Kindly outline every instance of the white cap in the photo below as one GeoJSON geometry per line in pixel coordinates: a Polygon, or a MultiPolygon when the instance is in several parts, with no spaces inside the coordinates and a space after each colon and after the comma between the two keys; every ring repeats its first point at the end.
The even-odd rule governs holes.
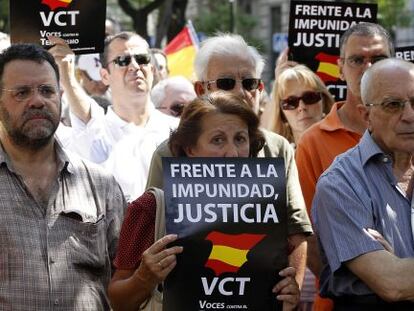
{"type": "Polygon", "coordinates": [[[100,61],[99,54],[84,54],[79,56],[78,63],[78,68],[82,70],[87,72],[88,76],[92,79],[96,81],[101,81],[100,69],[102,68],[100,61]]]}

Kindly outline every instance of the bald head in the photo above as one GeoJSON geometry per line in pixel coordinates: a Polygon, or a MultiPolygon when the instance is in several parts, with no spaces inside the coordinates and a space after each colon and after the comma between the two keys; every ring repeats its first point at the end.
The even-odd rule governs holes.
{"type": "Polygon", "coordinates": [[[399,83],[404,83],[405,80],[400,78],[406,76],[414,76],[414,64],[400,59],[393,58],[389,58],[380,61],[374,64],[368,69],[364,73],[361,80],[361,97],[364,104],[365,105],[372,103],[373,99],[389,88],[392,84],[399,83]],[[401,77],[398,79],[395,77],[401,77]]]}

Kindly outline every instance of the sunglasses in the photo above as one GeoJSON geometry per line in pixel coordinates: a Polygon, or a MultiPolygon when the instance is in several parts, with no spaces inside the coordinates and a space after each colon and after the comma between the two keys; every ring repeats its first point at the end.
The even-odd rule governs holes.
{"type": "Polygon", "coordinates": [[[156,109],[163,110],[169,110],[171,114],[172,115],[176,117],[182,116],[181,115],[184,109],[185,105],[185,103],[181,102],[173,102],[170,107],[159,107],[156,109]]]}
{"type": "Polygon", "coordinates": [[[149,64],[151,60],[151,56],[148,54],[136,54],[132,55],[125,55],[119,56],[109,62],[109,63],[113,63],[121,67],[125,67],[131,64],[132,58],[133,57],[138,65],[145,65],[149,64]]]}
{"type": "Polygon", "coordinates": [[[314,104],[318,102],[322,99],[322,94],[319,92],[308,91],[303,93],[301,97],[295,96],[291,96],[285,99],[281,100],[281,106],[283,110],[295,110],[299,105],[300,100],[302,100],[305,105],[310,105],[314,104]]]}
{"type": "Polygon", "coordinates": [[[208,86],[211,84],[215,83],[218,89],[228,91],[234,89],[235,86],[237,81],[241,82],[242,86],[245,90],[250,91],[258,89],[258,88],[261,83],[261,79],[253,78],[248,78],[240,80],[238,80],[231,78],[219,78],[221,79],[206,81],[206,82],[208,86]]]}

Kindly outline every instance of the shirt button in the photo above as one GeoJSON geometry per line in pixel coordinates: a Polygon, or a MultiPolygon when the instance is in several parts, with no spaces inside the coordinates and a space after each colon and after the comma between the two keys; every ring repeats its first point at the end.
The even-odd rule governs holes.
{"type": "Polygon", "coordinates": [[[56,261],[52,258],[49,258],[49,262],[50,264],[54,264],[55,262],[56,261]]]}
{"type": "Polygon", "coordinates": [[[385,163],[388,163],[390,161],[389,157],[385,156],[384,156],[382,160],[384,164],[385,163]]]}
{"type": "Polygon", "coordinates": [[[54,304],[57,305],[59,304],[59,300],[57,299],[55,299],[54,304]]]}

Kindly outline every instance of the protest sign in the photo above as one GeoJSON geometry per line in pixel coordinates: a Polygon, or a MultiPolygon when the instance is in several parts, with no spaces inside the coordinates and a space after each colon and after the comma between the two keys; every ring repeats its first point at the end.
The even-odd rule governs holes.
{"type": "Polygon", "coordinates": [[[14,0],[10,2],[11,43],[27,42],[25,43],[37,43],[47,48],[51,46],[51,42],[46,38],[51,35],[63,38],[69,45],[76,54],[96,53],[102,52],[105,34],[106,0],[14,0]]]}
{"type": "Polygon", "coordinates": [[[281,310],[281,306],[271,289],[280,279],[278,272],[287,266],[287,228],[285,170],[283,158],[163,158],[164,178],[164,190],[166,206],[166,233],[176,233],[180,237],[176,244],[184,246],[184,253],[177,255],[177,265],[164,282],[164,311],[177,310],[183,311],[229,309],[254,310],[281,310]]]}
{"type": "Polygon", "coordinates": [[[339,67],[336,63],[339,58],[339,47],[340,37],[347,29],[356,24],[362,22],[371,22],[375,23],[377,19],[377,4],[349,3],[337,3],[322,1],[292,1],[290,10],[289,33],[289,46],[290,58],[295,61],[306,65],[317,74],[325,83],[337,101],[346,99],[346,83],[340,80],[339,67]]]}
{"type": "Polygon", "coordinates": [[[404,47],[397,47],[395,50],[395,54],[396,58],[398,58],[414,63],[414,46],[408,46],[404,47]]]}

